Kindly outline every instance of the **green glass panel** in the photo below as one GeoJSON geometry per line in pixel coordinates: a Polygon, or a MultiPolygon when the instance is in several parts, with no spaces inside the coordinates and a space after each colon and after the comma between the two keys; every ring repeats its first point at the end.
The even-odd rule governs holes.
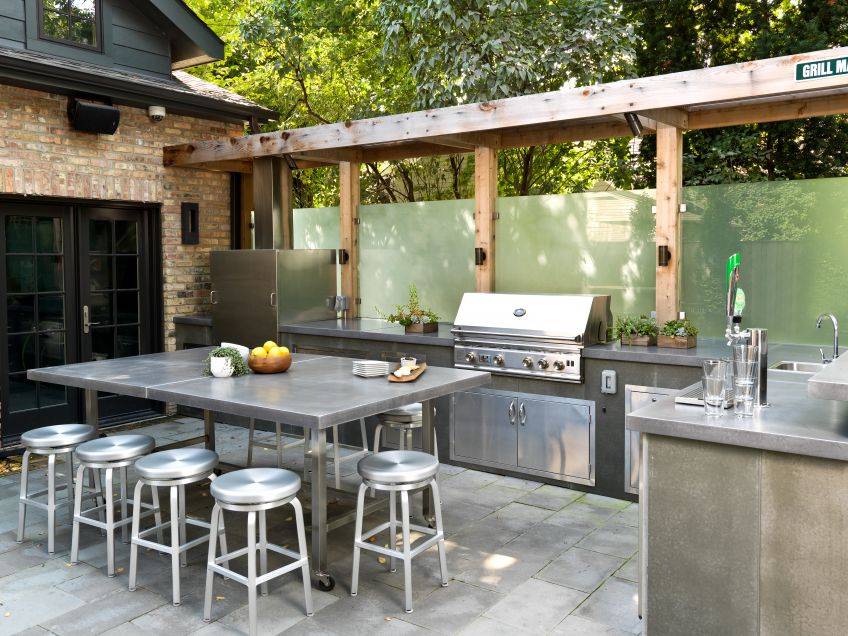
{"type": "Polygon", "coordinates": [[[7,270],[6,274],[7,278],[7,293],[26,293],[35,291],[35,258],[32,256],[7,256],[6,259],[7,270]]]}
{"type": "Polygon", "coordinates": [[[33,238],[33,221],[32,217],[8,216],[5,223],[6,245],[6,249],[7,253],[30,253],[34,251],[33,238]]]}
{"type": "Polygon", "coordinates": [[[90,289],[95,290],[112,289],[112,267],[113,257],[109,256],[100,256],[96,257],[90,257],[89,261],[90,265],[90,289]]]}
{"type": "Polygon", "coordinates": [[[36,297],[33,295],[27,295],[23,296],[9,296],[7,302],[7,308],[8,332],[25,332],[34,330],[35,320],[35,301],[36,297]]]}
{"type": "Polygon", "coordinates": [[[112,223],[110,220],[92,219],[89,222],[89,251],[93,253],[112,253],[112,223]]]}
{"type": "Polygon", "coordinates": [[[64,285],[62,256],[37,256],[37,286],[39,292],[62,291],[64,285]]]}
{"type": "Polygon", "coordinates": [[[42,294],[38,296],[38,302],[39,330],[59,330],[64,329],[65,325],[64,306],[64,296],[61,294],[42,294]]]}
{"type": "Polygon", "coordinates": [[[62,239],[62,220],[58,218],[45,218],[41,217],[36,219],[36,245],[38,253],[50,253],[59,254],[63,252],[62,239]]]}
{"type": "Polygon", "coordinates": [[[339,219],[339,207],[328,207],[326,208],[306,208],[294,210],[293,219],[293,244],[296,249],[321,249],[325,248],[336,249],[340,248],[339,219]]]}

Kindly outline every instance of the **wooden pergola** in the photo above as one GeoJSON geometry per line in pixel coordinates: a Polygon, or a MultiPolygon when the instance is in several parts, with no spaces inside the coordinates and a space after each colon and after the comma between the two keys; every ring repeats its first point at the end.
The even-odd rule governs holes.
{"type": "Polygon", "coordinates": [[[257,247],[291,246],[291,171],[338,164],[340,191],[340,245],[350,257],[342,267],[342,293],[353,299],[354,316],[358,307],[358,222],[360,163],[460,153],[475,154],[476,290],[493,292],[496,236],[497,150],[632,135],[626,116],[638,115],[646,133],[656,134],[656,239],[659,257],[656,272],[656,305],[658,321],[677,317],[680,297],[682,158],[684,131],[848,113],[848,47],[734,64],[445,108],[165,147],[164,166],[184,167],[254,173],[254,206],[272,206],[272,221],[257,222],[257,247]],[[269,238],[260,246],[260,234],[269,238]]]}

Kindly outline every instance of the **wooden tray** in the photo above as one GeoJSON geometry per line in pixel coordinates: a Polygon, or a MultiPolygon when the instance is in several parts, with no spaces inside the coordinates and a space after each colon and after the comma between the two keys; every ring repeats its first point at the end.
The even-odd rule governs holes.
{"type": "Polygon", "coordinates": [[[415,381],[419,377],[426,371],[427,367],[427,363],[420,363],[417,369],[414,370],[409,376],[397,377],[393,374],[394,369],[387,377],[389,382],[398,382],[402,383],[415,381]]]}

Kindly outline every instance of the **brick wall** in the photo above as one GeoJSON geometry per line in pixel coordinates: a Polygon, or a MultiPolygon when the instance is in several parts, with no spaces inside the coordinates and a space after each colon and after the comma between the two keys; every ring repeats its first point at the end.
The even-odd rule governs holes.
{"type": "Polygon", "coordinates": [[[229,175],[225,173],[162,167],[162,146],[194,140],[242,134],[238,125],[169,114],[161,123],[153,123],[142,109],[121,106],[121,122],[117,133],[112,136],[81,133],[69,128],[66,111],[67,97],[9,86],[0,86],[0,193],[160,203],[162,232],[165,349],[174,349],[174,315],[208,312],[209,252],[215,249],[228,249],[230,240],[229,193],[229,175]],[[180,244],[180,205],[182,201],[200,201],[200,245],[180,244]]]}

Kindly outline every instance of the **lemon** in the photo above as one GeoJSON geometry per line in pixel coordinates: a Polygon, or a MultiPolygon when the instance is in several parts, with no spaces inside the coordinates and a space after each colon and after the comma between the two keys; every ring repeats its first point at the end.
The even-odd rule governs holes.
{"type": "Polygon", "coordinates": [[[266,358],[268,354],[267,354],[266,350],[262,347],[256,347],[251,351],[251,355],[254,357],[261,358],[266,358]]]}
{"type": "Polygon", "coordinates": [[[265,342],[263,346],[266,352],[270,351],[273,348],[277,347],[277,344],[273,341],[269,341],[271,340],[265,342]]]}
{"type": "Polygon", "coordinates": [[[289,353],[288,348],[275,346],[268,351],[268,357],[283,357],[289,353]]]}

